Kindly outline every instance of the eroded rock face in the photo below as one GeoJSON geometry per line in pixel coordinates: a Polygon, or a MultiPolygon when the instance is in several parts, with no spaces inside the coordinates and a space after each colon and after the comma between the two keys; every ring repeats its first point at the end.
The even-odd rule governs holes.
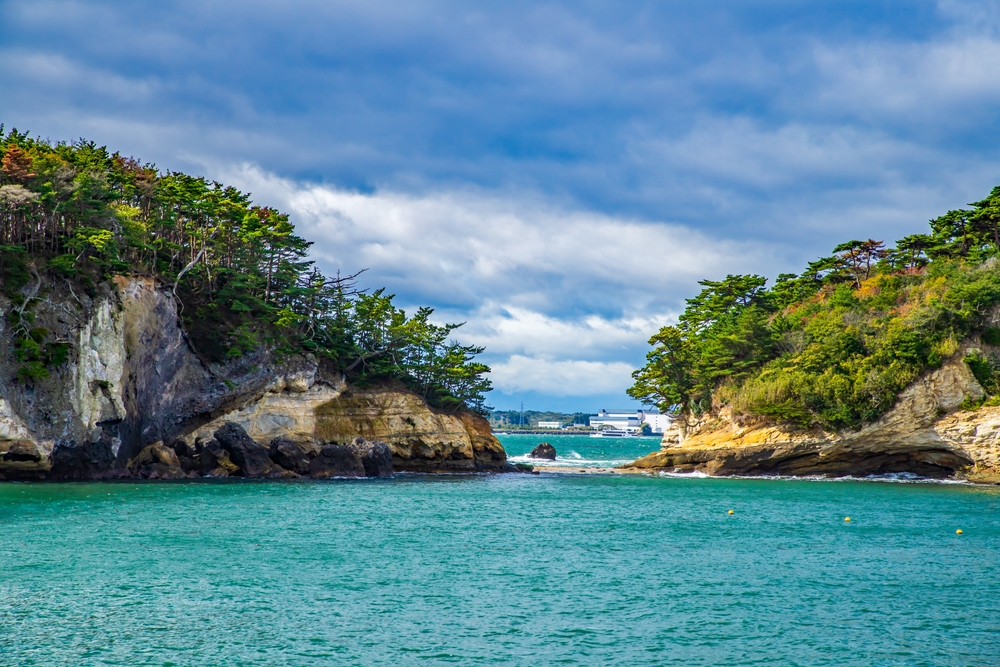
{"type": "Polygon", "coordinates": [[[50,463],[47,456],[38,447],[35,443],[29,440],[8,440],[0,442],[0,480],[7,479],[39,479],[44,477],[50,469],[50,463]]]}
{"type": "Polygon", "coordinates": [[[237,466],[236,475],[246,477],[265,477],[273,473],[280,472],[272,462],[267,449],[250,437],[242,427],[237,424],[230,422],[225,424],[215,432],[215,439],[229,455],[230,460],[237,466]]]}
{"type": "Polygon", "coordinates": [[[387,477],[392,475],[393,469],[392,451],[385,442],[371,442],[357,436],[349,447],[359,458],[362,463],[365,475],[369,477],[387,477]]]}
{"type": "Polygon", "coordinates": [[[94,442],[77,443],[73,442],[57,443],[51,457],[51,468],[47,477],[62,480],[104,479],[121,476],[119,471],[114,471],[115,455],[111,442],[106,437],[94,442]]]}
{"type": "Polygon", "coordinates": [[[450,414],[433,410],[416,395],[402,389],[382,388],[360,390],[352,388],[331,401],[316,408],[316,436],[319,440],[347,444],[359,436],[369,441],[382,441],[391,449],[393,469],[406,471],[443,472],[505,471],[510,469],[504,450],[491,431],[488,422],[482,417],[469,413],[450,414]]]}
{"type": "Polygon", "coordinates": [[[175,479],[187,477],[188,473],[181,468],[181,462],[175,451],[161,443],[157,443],[146,447],[135,457],[129,461],[127,469],[132,475],[147,479],[175,479]]]}
{"type": "Polygon", "coordinates": [[[276,464],[299,475],[308,475],[312,459],[319,454],[320,448],[317,444],[309,442],[296,442],[284,437],[277,437],[272,440],[269,450],[270,459],[276,464]]]}
{"type": "MultiPolygon", "coordinates": [[[[384,447],[372,446],[359,454],[378,475],[387,472],[386,451],[397,468],[436,471],[507,470],[506,455],[484,419],[472,414],[442,414],[431,409],[418,397],[404,390],[375,388],[361,393],[350,392],[342,377],[323,370],[314,358],[294,355],[275,359],[265,349],[223,364],[206,364],[187,344],[172,294],[149,279],[121,278],[99,286],[95,296],[72,292],[62,281],[48,281],[42,286],[47,300],[35,303],[35,323],[48,331],[50,339],[70,342],[69,360],[29,386],[12,381],[19,364],[9,346],[0,345],[0,479],[81,479],[152,474],[151,465],[174,467],[149,460],[152,445],[174,450],[182,472],[217,476],[234,475],[303,474],[325,444],[349,445],[358,435],[371,442],[384,441],[384,447]],[[216,432],[229,421],[241,426],[248,438],[216,438],[216,432]],[[272,456],[268,446],[276,437],[305,448],[297,454],[284,445],[272,456]]],[[[7,311],[12,305],[0,295],[0,310],[7,311]]],[[[9,335],[0,317],[0,336],[9,335]]]]}
{"type": "Polygon", "coordinates": [[[230,459],[229,454],[218,441],[213,439],[201,444],[197,457],[198,471],[205,477],[227,477],[238,472],[238,467],[230,459]]]}
{"type": "Polygon", "coordinates": [[[929,373],[902,392],[895,406],[883,418],[856,431],[829,432],[797,429],[762,422],[741,426],[724,412],[689,428],[688,437],[681,441],[676,430],[665,434],[662,449],[625,466],[645,470],[698,471],[713,475],[795,475],[856,476],[907,472],[934,478],[975,473],[985,474],[997,465],[996,429],[1000,427],[1000,411],[994,413],[987,409],[970,413],[955,412],[965,400],[982,398],[984,392],[962,359],[964,353],[955,356],[940,368],[929,373]]]}
{"type": "Polygon", "coordinates": [[[308,473],[311,477],[320,479],[335,477],[366,477],[365,467],[359,454],[349,446],[328,444],[321,448],[317,456],[313,458],[309,466],[308,473]]]}

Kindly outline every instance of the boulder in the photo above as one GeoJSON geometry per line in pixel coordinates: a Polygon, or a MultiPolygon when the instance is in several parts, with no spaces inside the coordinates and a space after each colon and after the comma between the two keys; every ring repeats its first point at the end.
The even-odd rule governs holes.
{"type": "Polygon", "coordinates": [[[527,456],[530,458],[556,461],[557,454],[555,449],[551,444],[544,442],[537,445],[527,456]]]}
{"type": "Polygon", "coordinates": [[[198,469],[198,461],[196,448],[191,446],[184,439],[177,439],[170,445],[177,456],[182,470],[188,474],[198,469]]]}
{"type": "Polygon", "coordinates": [[[224,450],[219,442],[213,439],[201,445],[201,450],[197,456],[197,468],[200,473],[209,477],[226,477],[238,473],[238,468],[230,459],[228,452],[224,450]]]}
{"type": "Polygon", "coordinates": [[[237,466],[237,475],[245,477],[265,477],[282,472],[271,460],[267,449],[251,438],[241,426],[233,422],[227,422],[215,432],[215,439],[229,455],[230,460],[237,466]]]}
{"type": "Polygon", "coordinates": [[[156,443],[143,448],[139,454],[128,462],[127,469],[131,474],[148,479],[174,479],[186,477],[187,473],[181,468],[180,461],[175,450],[160,443],[156,443]]]}
{"type": "Polygon", "coordinates": [[[271,441],[269,455],[272,461],[281,467],[301,475],[309,475],[311,461],[319,454],[319,449],[315,444],[298,442],[278,436],[271,441]]]}
{"type": "Polygon", "coordinates": [[[384,477],[393,475],[392,456],[392,451],[386,443],[378,441],[369,441],[357,436],[349,447],[358,455],[362,462],[365,476],[372,477],[384,477]]]}
{"type": "Polygon", "coordinates": [[[327,444],[321,449],[316,457],[310,462],[308,470],[309,475],[316,478],[343,477],[362,477],[366,475],[365,467],[359,454],[350,446],[327,444]]]}
{"type": "Polygon", "coordinates": [[[196,454],[195,448],[188,444],[184,439],[178,438],[171,443],[171,447],[179,458],[194,458],[196,454]]]}

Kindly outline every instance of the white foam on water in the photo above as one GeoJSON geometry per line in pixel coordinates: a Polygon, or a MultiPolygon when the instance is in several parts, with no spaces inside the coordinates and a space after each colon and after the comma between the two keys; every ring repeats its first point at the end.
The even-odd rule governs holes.
{"type": "Polygon", "coordinates": [[[660,471],[659,476],[675,478],[759,480],[776,481],[806,481],[829,482],[874,482],[916,484],[933,484],[972,485],[970,481],[958,479],[942,479],[923,477],[910,472],[894,473],[886,473],[877,475],[829,477],[818,475],[801,476],[779,475],[708,475],[699,471],[681,472],[677,471],[671,472],[660,471]]]}
{"type": "Polygon", "coordinates": [[[615,467],[631,462],[632,459],[606,460],[596,459],[583,459],[578,453],[575,458],[566,458],[557,456],[555,461],[531,458],[526,455],[508,457],[509,461],[515,463],[523,463],[538,467],[615,467]]]}

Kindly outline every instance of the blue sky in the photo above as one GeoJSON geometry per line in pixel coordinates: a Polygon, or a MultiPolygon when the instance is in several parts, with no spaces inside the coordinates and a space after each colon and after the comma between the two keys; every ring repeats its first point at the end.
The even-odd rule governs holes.
{"type": "Polygon", "coordinates": [[[466,322],[462,339],[485,345],[497,389],[490,398],[496,406],[583,410],[625,405],[629,371],[642,363],[649,334],[675,317],[700,280],[738,272],[792,272],[848,237],[892,239],[924,229],[928,218],[981,197],[1000,181],[1000,6],[991,2],[469,2],[177,2],[139,3],[0,0],[0,122],[56,141],[86,137],[161,166],[210,176],[253,192],[256,200],[290,212],[326,270],[366,268],[370,286],[387,285],[405,306],[432,305],[443,319],[466,322]]]}

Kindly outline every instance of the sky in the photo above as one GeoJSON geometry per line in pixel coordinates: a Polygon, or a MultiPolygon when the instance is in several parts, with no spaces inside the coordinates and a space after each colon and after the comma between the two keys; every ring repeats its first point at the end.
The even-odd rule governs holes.
{"type": "Polygon", "coordinates": [[[851,237],[891,240],[925,230],[928,219],[983,197],[1000,181],[1000,4],[993,2],[714,1],[684,2],[458,2],[161,0],[154,3],[0,0],[0,122],[52,141],[85,138],[168,169],[202,175],[253,192],[255,202],[288,211],[303,236],[315,242],[312,256],[326,272],[365,270],[364,286],[387,288],[405,308],[432,305],[441,321],[466,323],[455,336],[484,347],[494,386],[488,402],[499,408],[586,411],[635,405],[624,393],[656,330],[674,321],[701,281],[734,273],[792,273],[851,237]]]}

